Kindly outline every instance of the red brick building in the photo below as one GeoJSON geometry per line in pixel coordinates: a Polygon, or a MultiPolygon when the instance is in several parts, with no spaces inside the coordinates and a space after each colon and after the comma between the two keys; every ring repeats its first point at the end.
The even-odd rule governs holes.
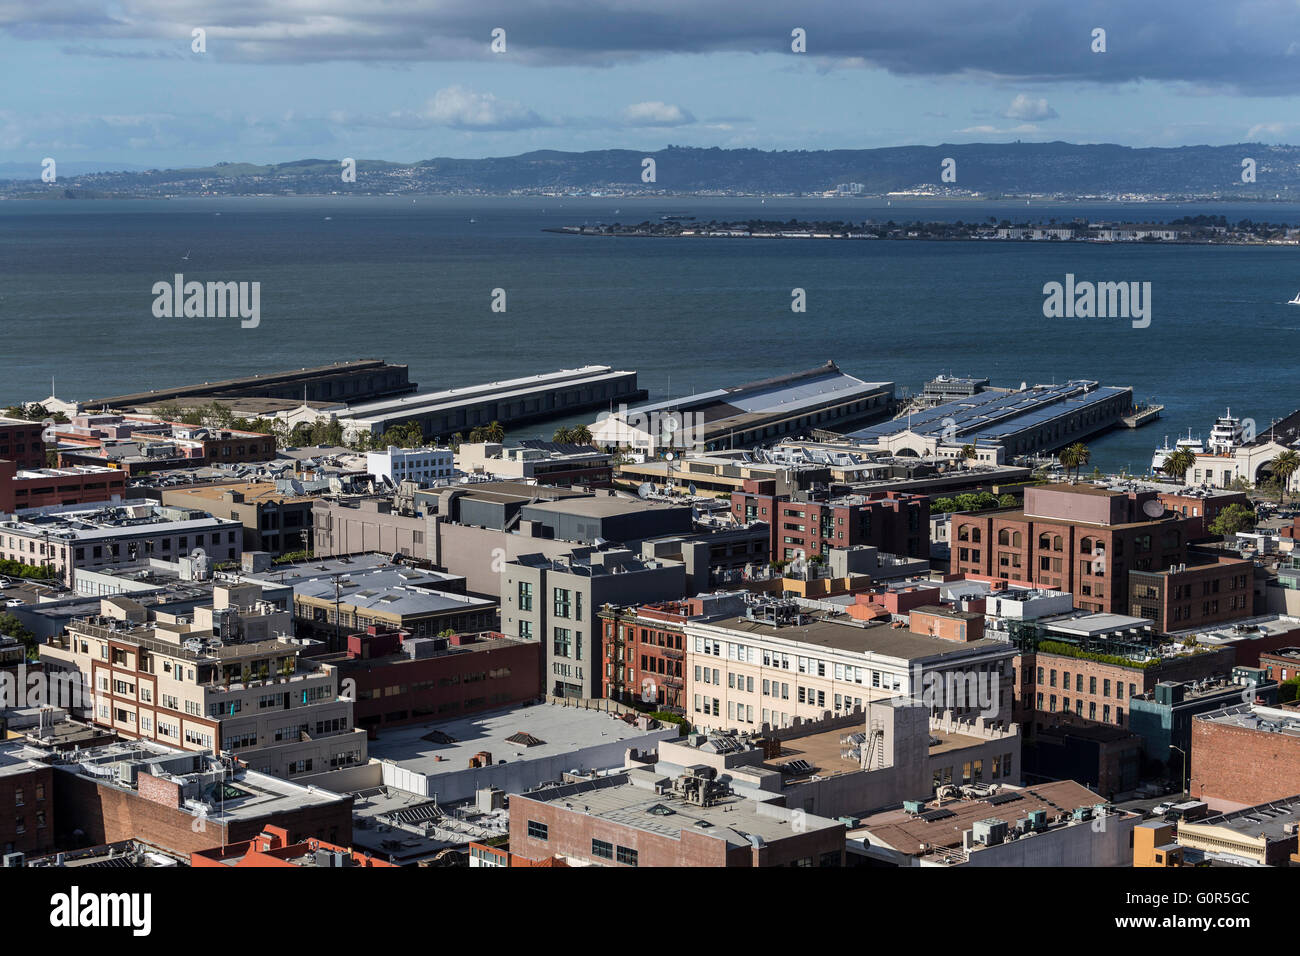
{"type": "Polygon", "coordinates": [[[772,804],[759,804],[741,797],[723,796],[703,805],[628,780],[635,774],[655,776],[651,770],[638,770],[593,781],[510,796],[510,855],[538,861],[556,856],[588,864],[615,867],[836,867],[844,865],[845,825],[772,804]],[[647,822],[643,827],[629,821],[642,818],[647,822]]]}
{"type": "Polygon", "coordinates": [[[800,550],[808,557],[828,554],[830,549],[869,545],[889,554],[929,558],[929,497],[893,491],[835,497],[817,496],[809,492],[798,492],[793,495],[775,495],[775,481],[755,479],[744,481],[744,491],[731,493],[732,515],[743,524],[759,521],[769,524],[770,552],[774,561],[791,561],[800,550]]]}
{"type": "Polygon", "coordinates": [[[0,853],[20,852],[29,855],[52,851],[55,847],[55,808],[53,770],[50,766],[12,754],[0,754],[0,853]]]}
{"type": "Polygon", "coordinates": [[[1161,510],[1155,492],[1122,492],[1092,485],[1058,484],[1026,488],[1023,509],[952,516],[950,572],[985,576],[1071,592],[1076,608],[1100,612],[1126,613],[1129,606],[1129,570],[1161,570],[1187,561],[1187,520],[1169,512],[1158,518],[1148,518],[1147,503],[1153,503],[1152,513],[1161,510]]]}
{"type": "Polygon", "coordinates": [[[602,696],[625,703],[636,701],[657,705],[675,713],[685,713],[683,668],[685,653],[683,624],[693,615],[688,601],[625,608],[608,606],[600,612],[604,660],[602,666],[602,696]]]}
{"type": "Polygon", "coordinates": [[[11,513],[18,509],[42,507],[49,505],[68,505],[109,501],[115,497],[124,498],[126,494],[126,476],[122,471],[100,466],[89,466],[55,469],[42,467],[20,470],[14,461],[0,460],[0,512],[11,513]]]}
{"type": "Polygon", "coordinates": [[[40,468],[46,466],[46,450],[42,435],[44,428],[43,423],[0,417],[0,459],[6,459],[15,463],[18,468],[40,468]]]}
{"type": "Polygon", "coordinates": [[[1196,716],[1192,719],[1190,793],[1195,799],[1215,799],[1251,806],[1300,794],[1300,735],[1286,731],[1287,724],[1300,724],[1295,712],[1263,707],[1235,708],[1196,716]]]}
{"type": "Polygon", "coordinates": [[[1158,500],[1167,508],[1188,520],[1188,535],[1190,540],[1197,540],[1208,537],[1215,537],[1208,527],[1220,513],[1233,504],[1240,504],[1253,511],[1254,507],[1249,498],[1244,492],[1219,489],[1205,489],[1204,491],[1187,493],[1159,492],[1158,500]]]}
{"type": "Polygon", "coordinates": [[[1265,672],[1266,677],[1279,683],[1294,679],[1300,675],[1300,647],[1284,647],[1276,650],[1261,653],[1259,657],[1259,665],[1265,672]]]}
{"type": "Polygon", "coordinates": [[[263,832],[253,839],[190,853],[191,867],[261,868],[344,867],[373,867],[396,868],[395,864],[374,858],[366,851],[357,851],[323,840],[313,839],[291,844],[288,831],[282,827],[267,825],[263,832]]]}
{"type": "Polygon", "coordinates": [[[1226,557],[1210,558],[1191,564],[1181,564],[1162,570],[1143,571],[1134,569],[1129,572],[1129,614],[1152,619],[1156,632],[1163,633],[1225,623],[1251,616],[1254,612],[1253,563],[1245,559],[1226,557]]]}
{"type": "Polygon", "coordinates": [[[348,650],[318,658],[338,668],[341,688],[354,694],[354,726],[366,729],[373,739],[383,727],[456,717],[526,702],[542,696],[542,643],[517,640],[495,632],[455,635],[448,638],[413,639],[409,632],[372,624],[365,632],[348,635],[348,650]]]}

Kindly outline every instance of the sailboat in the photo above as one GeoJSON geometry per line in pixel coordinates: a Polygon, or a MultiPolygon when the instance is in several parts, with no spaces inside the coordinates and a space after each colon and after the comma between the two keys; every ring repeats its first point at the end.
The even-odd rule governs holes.
{"type": "Polygon", "coordinates": [[[1296,296],[1286,304],[1300,305],[1300,292],[1298,292],[1296,296]]]}

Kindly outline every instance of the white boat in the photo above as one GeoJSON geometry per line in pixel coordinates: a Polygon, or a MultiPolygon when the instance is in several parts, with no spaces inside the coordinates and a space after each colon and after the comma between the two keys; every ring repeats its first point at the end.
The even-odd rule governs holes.
{"type": "Polygon", "coordinates": [[[1188,437],[1178,439],[1172,448],[1170,446],[1166,435],[1164,446],[1155,450],[1152,461],[1151,469],[1153,473],[1159,473],[1168,457],[1180,449],[1186,449],[1197,455],[1202,455],[1207,452],[1201,439],[1192,437],[1189,429],[1188,437]]]}
{"type": "Polygon", "coordinates": [[[1244,428],[1240,419],[1232,416],[1229,408],[1224,416],[1218,418],[1211,432],[1208,443],[1208,450],[1210,454],[1223,455],[1230,455],[1245,443],[1244,428]]]}
{"type": "Polygon", "coordinates": [[[1300,292],[1298,292],[1295,298],[1294,298],[1287,303],[1288,304],[1296,305],[1300,305],[1300,292]]]}

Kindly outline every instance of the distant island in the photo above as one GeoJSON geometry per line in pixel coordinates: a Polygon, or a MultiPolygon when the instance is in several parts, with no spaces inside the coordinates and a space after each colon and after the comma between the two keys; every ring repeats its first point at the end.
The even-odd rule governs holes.
{"type": "Polygon", "coordinates": [[[796,197],[1092,200],[1099,201],[1253,200],[1300,201],[1300,147],[1250,144],[1169,148],[1015,142],[841,150],[777,151],[672,146],[656,151],[616,149],[581,152],[536,151],[510,157],[470,159],[436,158],[410,163],[357,159],[354,181],[344,181],[341,159],[309,159],[270,165],[224,162],[201,168],[86,173],[43,184],[37,164],[29,177],[0,180],[0,199],[340,195],[394,196],[717,197],[796,197]]]}
{"type": "Polygon", "coordinates": [[[984,222],[901,222],[865,220],[859,223],[841,221],[761,220],[695,222],[694,217],[665,215],[657,222],[645,221],[635,224],[618,223],[559,227],[542,231],[582,236],[721,239],[949,240],[1218,243],[1235,244],[1275,243],[1300,244],[1300,229],[1288,225],[1243,220],[1230,224],[1224,216],[1205,215],[1185,216],[1166,223],[1113,223],[1082,220],[1014,223],[991,216],[984,222]]]}

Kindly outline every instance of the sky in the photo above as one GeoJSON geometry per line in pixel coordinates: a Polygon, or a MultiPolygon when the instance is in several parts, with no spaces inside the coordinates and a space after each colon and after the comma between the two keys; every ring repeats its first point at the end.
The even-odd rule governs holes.
{"type": "Polygon", "coordinates": [[[204,166],[221,161],[263,163],[346,156],[407,162],[436,157],[506,156],[538,149],[662,148],[666,146],[826,149],[1025,140],[1158,146],[1300,142],[1300,0],[1082,0],[831,0],[715,2],[708,0],[129,0],[0,0],[0,176],[30,168],[35,179],[43,157],[55,157],[66,171],[204,166]]]}

